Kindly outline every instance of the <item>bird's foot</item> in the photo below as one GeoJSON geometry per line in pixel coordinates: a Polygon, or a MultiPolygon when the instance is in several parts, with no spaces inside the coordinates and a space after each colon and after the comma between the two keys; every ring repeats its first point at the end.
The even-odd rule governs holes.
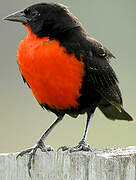
{"type": "Polygon", "coordinates": [[[34,164],[35,159],[35,155],[38,148],[39,149],[43,152],[53,151],[53,148],[50,146],[45,146],[43,142],[44,141],[39,140],[36,145],[35,145],[32,147],[25,150],[21,152],[17,155],[16,159],[21,156],[22,158],[23,155],[28,153],[29,155],[29,157],[28,164],[27,164],[29,176],[31,177],[31,172],[30,172],[32,164],[34,164]]]}
{"type": "Polygon", "coordinates": [[[90,148],[89,144],[88,144],[83,140],[81,140],[77,146],[70,148],[72,147],[63,146],[58,149],[59,150],[72,152],[83,151],[92,151],[90,148]]]}

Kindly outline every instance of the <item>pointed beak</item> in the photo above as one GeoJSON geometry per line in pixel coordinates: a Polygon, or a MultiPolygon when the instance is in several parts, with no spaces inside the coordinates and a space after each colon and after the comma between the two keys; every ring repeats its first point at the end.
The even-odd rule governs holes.
{"type": "Polygon", "coordinates": [[[29,17],[28,19],[23,11],[18,11],[20,12],[16,12],[9,15],[2,20],[4,20],[18,22],[22,22],[20,23],[27,24],[29,21],[29,17]]]}

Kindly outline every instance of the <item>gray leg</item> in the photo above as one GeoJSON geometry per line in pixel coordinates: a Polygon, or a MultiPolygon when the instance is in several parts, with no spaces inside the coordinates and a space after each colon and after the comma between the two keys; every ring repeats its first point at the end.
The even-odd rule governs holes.
{"type": "Polygon", "coordinates": [[[88,132],[89,127],[91,119],[91,114],[87,114],[87,121],[86,126],[82,140],[82,141],[86,141],[86,139],[88,132]]]}
{"type": "Polygon", "coordinates": [[[86,139],[87,135],[90,122],[91,118],[92,115],[89,113],[87,115],[87,121],[86,126],[82,140],[81,140],[77,146],[70,148],[66,146],[63,146],[59,148],[59,150],[62,149],[63,151],[68,150],[71,152],[82,151],[82,150],[85,151],[91,151],[90,146],[86,143],[86,139]]]}
{"type": "Polygon", "coordinates": [[[23,151],[18,154],[17,157],[18,158],[19,156],[23,156],[24,154],[29,153],[28,169],[29,176],[31,177],[31,173],[30,173],[32,162],[34,163],[35,154],[38,148],[42,150],[41,151],[45,152],[49,151],[53,151],[53,149],[49,146],[45,146],[43,141],[44,141],[55,126],[62,120],[64,115],[60,115],[62,116],[58,116],[57,118],[49,127],[43,134],[40,138],[36,145],[34,145],[34,146],[23,151]]]}

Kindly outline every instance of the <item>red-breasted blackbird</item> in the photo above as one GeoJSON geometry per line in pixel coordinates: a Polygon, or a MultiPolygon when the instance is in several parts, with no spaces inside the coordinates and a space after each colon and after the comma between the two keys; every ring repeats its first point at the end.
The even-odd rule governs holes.
{"type": "MultiPolygon", "coordinates": [[[[80,114],[87,113],[87,122],[85,131],[82,139],[76,147],[70,149],[69,151],[90,150],[89,145],[85,143],[90,119],[92,115],[97,107],[103,112],[106,117],[112,120],[118,119],[119,120],[124,120],[131,121],[132,117],[123,109],[121,93],[118,86],[118,81],[115,73],[109,63],[110,58],[114,58],[113,54],[99,42],[87,34],[85,30],[77,18],[71,14],[71,12],[63,5],[56,3],[39,3],[31,6],[22,11],[17,12],[6,17],[5,20],[20,22],[24,24],[27,29],[28,34],[21,42],[18,48],[17,56],[19,68],[24,81],[28,84],[39,104],[44,108],[51,111],[57,115],[57,118],[41,137],[35,146],[20,153],[18,156],[22,156],[26,153],[31,153],[28,164],[29,172],[30,175],[31,161],[39,147],[42,151],[48,151],[53,150],[49,147],[45,146],[43,142],[55,125],[62,120],[63,116],[67,114],[75,118],[80,114]]],[[[62,147],[63,150],[68,149],[67,147],[62,147]]]]}

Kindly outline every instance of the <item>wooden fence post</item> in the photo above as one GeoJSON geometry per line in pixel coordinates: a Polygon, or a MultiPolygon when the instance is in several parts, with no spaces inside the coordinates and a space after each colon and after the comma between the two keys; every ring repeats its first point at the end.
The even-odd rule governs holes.
{"type": "Polygon", "coordinates": [[[32,178],[30,178],[27,171],[27,167],[28,157],[27,155],[23,157],[16,160],[17,153],[0,154],[0,180],[58,180],[136,180],[136,147],[130,147],[122,149],[119,148],[117,149],[112,148],[95,150],[91,152],[78,152],[74,153],[62,152],[61,151],[57,152],[51,152],[47,153],[37,152],[35,160],[35,164],[33,165],[31,170],[32,178]]]}

